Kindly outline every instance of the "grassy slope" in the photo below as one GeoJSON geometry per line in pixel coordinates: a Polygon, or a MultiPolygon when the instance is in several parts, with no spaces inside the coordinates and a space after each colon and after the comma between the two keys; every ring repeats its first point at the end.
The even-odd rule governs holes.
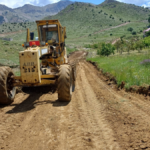
{"type": "MultiPolygon", "coordinates": [[[[19,51],[21,51],[25,49],[22,46],[22,45],[26,40],[26,31],[22,31],[24,32],[14,34],[12,35],[8,35],[5,37],[9,38],[13,38],[13,41],[5,41],[0,39],[0,64],[8,65],[12,66],[10,65],[19,65],[19,51]]],[[[35,31],[35,37],[38,37],[37,32],[35,28],[32,29],[35,31]]]]}
{"type": "Polygon", "coordinates": [[[81,36],[88,35],[99,30],[104,28],[109,27],[110,24],[114,25],[112,26],[119,24],[119,21],[116,21],[116,22],[112,19],[107,18],[103,13],[98,13],[102,10],[91,5],[82,3],[76,3],[69,6],[58,14],[53,17],[49,17],[52,19],[59,19],[62,25],[67,27],[68,38],[77,38],[81,36]]]}
{"type": "Polygon", "coordinates": [[[146,52],[140,54],[134,55],[136,54],[127,55],[123,55],[107,57],[101,57],[89,58],[89,60],[93,61],[98,63],[98,66],[102,69],[103,69],[104,74],[106,72],[108,72],[114,76],[115,76],[117,80],[117,84],[120,85],[123,80],[126,84],[126,88],[128,88],[133,85],[140,85],[140,86],[145,84],[150,85],[150,77],[149,79],[150,70],[149,65],[144,65],[140,64],[143,60],[148,59],[150,59],[150,52],[148,51],[144,51],[146,52]]]}
{"type": "Polygon", "coordinates": [[[145,20],[147,19],[149,14],[150,14],[150,10],[146,9],[142,7],[131,4],[121,3],[116,1],[107,0],[98,7],[103,8],[103,10],[107,11],[108,14],[112,14],[114,17],[115,18],[120,20],[121,17],[121,21],[138,21],[145,20]]]}
{"type": "MultiPolygon", "coordinates": [[[[131,33],[128,32],[126,27],[121,27],[118,29],[113,29],[110,31],[108,31],[94,35],[91,35],[95,32],[98,31],[114,26],[124,23],[130,20],[132,23],[127,27],[133,27],[135,31],[139,32],[139,30],[143,30],[146,26],[147,22],[135,22],[138,21],[145,20],[147,19],[150,12],[149,10],[133,5],[126,4],[118,2],[108,2],[111,0],[109,0],[97,6],[93,6],[89,4],[81,3],[75,3],[69,6],[56,15],[52,17],[48,17],[44,19],[59,19],[62,25],[67,27],[67,44],[70,43],[74,43],[78,45],[83,45],[87,43],[102,41],[106,41],[106,40],[110,41],[121,36],[125,34],[128,36],[131,36],[131,33]],[[88,36],[85,38],[80,39],[79,38],[84,36],[88,36]],[[114,33],[113,36],[110,37],[110,33],[114,33]],[[122,32],[118,32],[119,29],[122,32]]],[[[142,36],[142,34],[139,35],[142,36]]]]}
{"type": "Polygon", "coordinates": [[[33,22],[27,22],[23,23],[5,23],[1,25],[0,26],[0,34],[6,33],[19,31],[22,30],[26,30],[26,28],[31,28],[29,29],[34,30],[36,26],[37,25],[33,22]]]}
{"type": "Polygon", "coordinates": [[[22,45],[21,47],[21,42],[17,41],[6,41],[0,40],[0,46],[1,44],[0,51],[0,64],[9,65],[10,65],[10,66],[19,64],[19,54],[18,56],[19,51],[23,50],[22,45]]]}
{"type": "MultiPolygon", "coordinates": [[[[149,14],[150,14],[150,10],[144,9],[144,8],[133,5],[126,4],[118,2],[110,2],[110,0],[100,4],[102,5],[94,6],[89,4],[83,3],[75,3],[69,6],[56,15],[52,17],[48,17],[45,19],[59,19],[62,25],[67,27],[67,43],[75,43],[78,45],[84,45],[84,43],[88,43],[102,41],[106,40],[110,41],[123,35],[120,34],[124,34],[128,35],[129,34],[126,29],[126,27],[121,27],[117,30],[122,30],[119,32],[115,29],[94,35],[91,35],[95,32],[114,26],[124,23],[128,21],[134,22],[130,26],[134,28],[135,31],[143,30],[143,28],[145,28],[147,23],[141,22],[134,23],[136,22],[135,21],[143,20],[147,19],[149,14]],[[84,36],[88,36],[86,38],[80,39],[79,38],[84,36]],[[110,33],[113,33],[113,36],[110,37],[110,33]]],[[[21,25],[19,24],[13,25],[15,24],[8,24],[0,25],[0,32],[1,34],[4,29],[4,33],[9,32],[11,32],[21,30],[26,30],[24,29],[29,28],[33,31],[36,27],[35,23],[26,23],[21,25]]]]}

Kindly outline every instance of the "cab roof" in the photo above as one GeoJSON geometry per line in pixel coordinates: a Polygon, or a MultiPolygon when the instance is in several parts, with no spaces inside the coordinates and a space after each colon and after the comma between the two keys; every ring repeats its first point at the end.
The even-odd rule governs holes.
{"type": "Polygon", "coordinates": [[[40,25],[51,24],[56,24],[60,26],[62,25],[60,24],[59,20],[37,20],[36,23],[40,25]]]}

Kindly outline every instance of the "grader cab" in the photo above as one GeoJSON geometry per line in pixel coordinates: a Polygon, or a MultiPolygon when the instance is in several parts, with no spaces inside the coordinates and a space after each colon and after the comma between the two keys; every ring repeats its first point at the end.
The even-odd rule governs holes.
{"type": "Polygon", "coordinates": [[[13,102],[15,97],[16,91],[16,87],[20,86],[24,87],[24,86],[28,87],[35,86],[43,86],[53,84],[57,85],[58,97],[59,101],[70,101],[73,92],[75,87],[75,78],[76,66],[72,67],[68,62],[67,56],[67,52],[65,46],[66,28],[61,26],[60,22],[57,20],[39,20],[41,21],[36,21],[37,25],[38,35],[38,41],[33,41],[33,37],[31,37],[28,29],[27,34],[26,42],[22,45],[26,48],[19,53],[20,67],[20,76],[14,76],[13,72],[12,72],[11,68],[7,67],[0,67],[0,104],[9,104],[13,102]]]}

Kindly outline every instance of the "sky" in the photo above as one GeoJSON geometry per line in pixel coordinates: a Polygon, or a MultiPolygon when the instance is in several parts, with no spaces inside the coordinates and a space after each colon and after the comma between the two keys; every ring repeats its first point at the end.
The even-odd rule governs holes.
{"type": "MultiPolygon", "coordinates": [[[[7,7],[14,8],[20,7],[24,5],[25,4],[29,4],[39,6],[46,6],[44,5],[55,3],[61,1],[59,0],[0,0],[0,4],[6,5],[7,7]]],[[[139,6],[150,7],[150,0],[116,0],[118,1],[126,3],[138,5],[139,6]]],[[[105,0],[70,0],[73,1],[86,2],[88,3],[99,4],[103,2],[105,0]]]]}

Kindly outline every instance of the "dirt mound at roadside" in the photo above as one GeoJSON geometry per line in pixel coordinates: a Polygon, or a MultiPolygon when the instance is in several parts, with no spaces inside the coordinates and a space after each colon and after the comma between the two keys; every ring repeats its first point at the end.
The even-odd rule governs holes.
{"type": "Polygon", "coordinates": [[[69,54],[69,58],[68,59],[69,63],[73,63],[85,58],[86,57],[88,53],[84,51],[75,51],[69,54]]]}
{"type": "MultiPolygon", "coordinates": [[[[115,77],[111,74],[107,72],[105,73],[103,73],[103,70],[99,68],[96,62],[88,61],[90,63],[99,71],[101,72],[101,76],[104,76],[105,80],[108,84],[109,85],[113,84],[111,82],[112,80],[114,85],[115,83],[116,85],[116,89],[121,89],[119,88],[123,89],[124,88],[126,83],[123,81],[122,81],[120,85],[117,85],[117,81],[115,77]]],[[[150,87],[149,85],[141,86],[134,85],[129,88],[130,89],[124,89],[128,92],[137,93],[139,94],[142,94],[146,96],[149,95],[150,97],[150,87]]]]}

